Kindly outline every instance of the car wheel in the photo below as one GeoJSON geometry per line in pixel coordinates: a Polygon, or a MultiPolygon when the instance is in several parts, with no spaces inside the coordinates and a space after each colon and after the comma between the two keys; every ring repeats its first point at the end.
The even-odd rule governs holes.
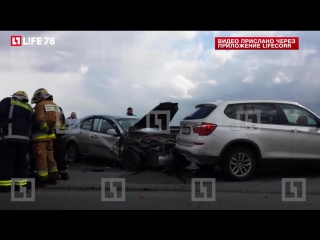
{"type": "Polygon", "coordinates": [[[256,170],[256,158],[254,154],[249,150],[246,148],[238,147],[230,150],[226,155],[224,160],[223,161],[223,171],[225,175],[225,176],[228,180],[239,181],[243,181],[247,180],[253,176],[256,170]]]}
{"type": "Polygon", "coordinates": [[[122,153],[121,162],[123,168],[128,171],[142,171],[144,167],[144,163],[143,160],[139,154],[137,153],[132,149],[127,149],[129,150],[126,150],[122,153]]]}
{"type": "Polygon", "coordinates": [[[67,151],[67,157],[68,161],[77,162],[81,161],[82,157],[79,150],[78,146],[73,142],[71,142],[68,144],[67,151]]]}

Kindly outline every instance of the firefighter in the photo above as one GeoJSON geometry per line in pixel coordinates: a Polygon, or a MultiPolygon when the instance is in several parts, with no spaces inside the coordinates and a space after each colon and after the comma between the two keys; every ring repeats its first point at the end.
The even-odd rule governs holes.
{"type": "MultiPolygon", "coordinates": [[[[60,179],[63,180],[67,180],[69,179],[68,168],[67,163],[65,158],[67,150],[66,147],[66,131],[65,133],[66,127],[66,121],[65,116],[61,107],[59,107],[60,113],[60,128],[56,128],[55,135],[56,133],[56,138],[53,142],[54,158],[57,164],[58,171],[60,175],[60,179]]],[[[49,100],[53,101],[53,97],[49,100]]]]}
{"type": "Polygon", "coordinates": [[[12,178],[19,178],[23,180],[15,181],[15,187],[27,185],[28,170],[27,159],[28,148],[30,133],[30,128],[32,112],[32,108],[28,103],[28,95],[23,91],[18,91],[11,96],[13,97],[4,98],[0,103],[0,115],[1,121],[0,130],[1,132],[0,139],[0,192],[11,192],[12,178]]]}
{"type": "Polygon", "coordinates": [[[41,88],[34,92],[33,99],[33,103],[36,103],[35,109],[33,117],[33,131],[31,135],[31,141],[32,155],[34,159],[37,175],[37,187],[45,187],[49,184],[56,184],[58,176],[58,171],[56,162],[54,158],[53,149],[53,140],[57,138],[54,132],[56,127],[60,127],[60,119],[59,108],[54,102],[50,100],[52,97],[45,88],[41,88]]]}
{"type": "MultiPolygon", "coordinates": [[[[29,168],[28,175],[33,178],[37,177],[36,176],[36,170],[35,163],[32,150],[32,146],[29,142],[28,146],[29,158],[29,168]]],[[[35,107],[33,107],[32,119],[31,124],[31,134],[33,131],[34,115],[35,107]]],[[[35,104],[37,100],[34,98],[32,98],[31,103],[31,104],[35,104]]]]}

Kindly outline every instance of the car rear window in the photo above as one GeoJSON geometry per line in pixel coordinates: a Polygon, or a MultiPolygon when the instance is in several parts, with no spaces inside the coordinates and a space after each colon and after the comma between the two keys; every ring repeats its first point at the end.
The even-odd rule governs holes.
{"type": "Polygon", "coordinates": [[[209,116],[216,108],[216,106],[212,105],[208,106],[204,106],[199,108],[196,108],[196,110],[188,116],[184,118],[184,120],[188,120],[203,119],[209,116]]]}

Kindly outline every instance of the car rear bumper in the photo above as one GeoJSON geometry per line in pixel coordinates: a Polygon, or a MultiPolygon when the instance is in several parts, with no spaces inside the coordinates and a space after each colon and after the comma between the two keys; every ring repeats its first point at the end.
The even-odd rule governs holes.
{"type": "Polygon", "coordinates": [[[188,161],[201,165],[212,166],[216,166],[218,165],[219,157],[215,156],[202,155],[190,153],[190,152],[185,150],[177,149],[177,151],[185,157],[188,161]]]}

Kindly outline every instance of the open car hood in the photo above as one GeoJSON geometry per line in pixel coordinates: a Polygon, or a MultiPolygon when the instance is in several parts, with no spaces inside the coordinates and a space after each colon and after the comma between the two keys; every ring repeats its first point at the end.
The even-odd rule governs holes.
{"type": "Polygon", "coordinates": [[[178,107],[178,103],[164,102],[165,103],[161,103],[152,110],[142,118],[135,124],[129,128],[129,133],[133,132],[140,129],[151,128],[159,128],[165,130],[168,128],[170,123],[177,112],[179,108],[178,107]],[[158,125],[161,124],[161,126],[158,125]]]}

